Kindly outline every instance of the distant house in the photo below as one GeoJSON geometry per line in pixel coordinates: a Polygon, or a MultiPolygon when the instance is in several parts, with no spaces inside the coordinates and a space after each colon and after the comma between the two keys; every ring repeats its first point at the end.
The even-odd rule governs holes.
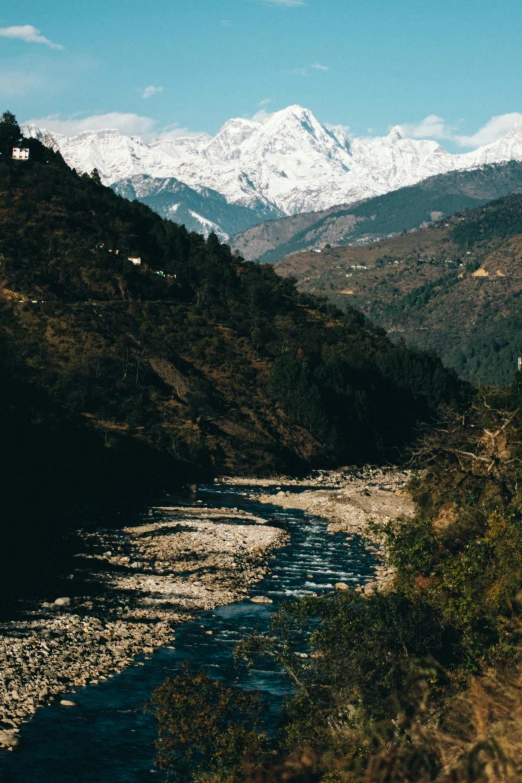
{"type": "Polygon", "coordinates": [[[132,263],[137,266],[140,266],[142,262],[140,257],[128,257],[128,261],[132,263]]]}
{"type": "Polygon", "coordinates": [[[24,148],[14,147],[12,151],[12,159],[17,160],[29,160],[30,156],[30,152],[29,148],[24,148]]]}

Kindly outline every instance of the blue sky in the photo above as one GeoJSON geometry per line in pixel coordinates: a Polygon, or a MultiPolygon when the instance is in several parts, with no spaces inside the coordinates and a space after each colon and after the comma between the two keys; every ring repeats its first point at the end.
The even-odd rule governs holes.
{"type": "Polygon", "coordinates": [[[438,138],[448,149],[469,148],[501,136],[514,121],[522,119],[522,48],[520,44],[522,5],[519,0],[278,0],[133,0],[20,0],[0,10],[0,106],[15,112],[20,121],[53,117],[46,124],[70,133],[105,123],[131,133],[150,134],[185,129],[215,133],[224,121],[235,116],[249,117],[298,103],[312,110],[321,122],[349,126],[353,135],[384,134],[392,125],[403,124],[411,135],[438,138]]]}

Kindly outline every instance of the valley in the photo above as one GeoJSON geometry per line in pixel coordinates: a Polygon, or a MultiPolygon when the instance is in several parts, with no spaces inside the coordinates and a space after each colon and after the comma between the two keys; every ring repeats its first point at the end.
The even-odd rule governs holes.
{"type": "MultiPolygon", "coordinates": [[[[126,198],[103,184],[104,170],[71,169],[53,139],[23,138],[13,114],[0,119],[0,420],[3,465],[1,589],[0,777],[11,783],[133,783],[155,779],[191,783],[347,783],[393,779],[398,783],[512,783],[520,773],[521,526],[520,493],[522,383],[512,364],[517,345],[522,195],[481,202],[519,187],[518,162],[433,179],[412,192],[389,194],[376,220],[373,199],[357,203],[358,217],[386,231],[406,206],[411,228],[393,237],[347,247],[315,246],[272,265],[245,260],[211,230],[204,236],[164,218],[179,195],[204,223],[198,182],[188,186],[161,166],[152,145],[127,139],[122,162],[156,161],[161,183],[140,172],[139,191],[154,207],[126,198]],[[468,379],[493,385],[477,387],[443,364],[434,347],[468,379]],[[23,144],[25,158],[12,157],[13,146],[23,144]]],[[[228,157],[234,145],[267,138],[273,123],[308,133],[321,149],[332,139],[352,155],[339,132],[321,127],[294,106],[264,123],[234,121],[220,139],[185,140],[186,155],[228,157]]],[[[387,151],[435,154],[432,144],[409,143],[398,128],[372,146],[386,159],[387,151]]],[[[302,192],[287,182],[276,200],[264,193],[263,210],[305,209],[302,192]]],[[[203,194],[227,220],[249,221],[251,213],[230,211],[217,188],[203,194]]],[[[99,164],[115,139],[112,132],[89,137],[88,152],[99,164]]],[[[318,165],[318,195],[325,161],[307,153],[307,160],[318,165]]],[[[129,196],[138,195],[132,174],[124,180],[129,196]]],[[[516,154],[516,133],[500,149],[516,154]]],[[[68,147],[84,157],[85,137],[68,147]]],[[[332,166],[346,159],[330,149],[332,166]]],[[[344,228],[358,232],[349,212],[344,228]]],[[[257,200],[256,184],[241,182],[257,200]]]]}
{"type": "Polygon", "coordinates": [[[427,228],[359,247],[341,247],[325,249],[320,253],[304,252],[291,255],[276,265],[277,273],[297,277],[299,289],[324,294],[339,306],[360,309],[373,321],[383,326],[394,340],[403,338],[408,344],[435,351],[442,357],[445,363],[473,382],[503,384],[510,382],[516,369],[520,346],[519,302],[522,282],[521,254],[520,196],[512,196],[440,221],[427,228]]]}

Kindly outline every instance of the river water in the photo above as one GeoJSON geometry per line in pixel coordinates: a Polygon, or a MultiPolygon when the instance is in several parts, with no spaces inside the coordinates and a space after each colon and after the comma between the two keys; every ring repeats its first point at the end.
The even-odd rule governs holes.
{"type": "MultiPolygon", "coordinates": [[[[210,675],[241,687],[260,690],[264,699],[264,730],[275,731],[284,700],[291,692],[291,684],[276,667],[263,663],[263,668],[237,669],[234,663],[234,647],[238,641],[255,632],[266,630],[273,614],[283,602],[304,595],[332,590],[336,582],[363,583],[372,578],[375,561],[357,536],[348,542],[345,534],[328,535],[326,522],[300,511],[258,504],[247,498],[257,492],[255,487],[219,485],[200,488],[199,496],[207,507],[240,507],[285,528],[290,536],[290,543],[272,554],[269,574],[250,590],[251,595],[264,595],[274,600],[271,605],[242,602],[216,609],[176,628],[176,638],[170,648],[162,648],[150,658],[137,659],[134,665],[112,679],[79,690],[70,696],[78,706],[67,710],[56,702],[39,710],[21,732],[22,744],[15,752],[0,755],[0,783],[162,783],[165,775],[154,768],[155,722],[143,709],[152,692],[168,676],[174,676],[185,660],[206,670],[210,675]]],[[[283,487],[296,493],[304,488],[283,487]]]]}

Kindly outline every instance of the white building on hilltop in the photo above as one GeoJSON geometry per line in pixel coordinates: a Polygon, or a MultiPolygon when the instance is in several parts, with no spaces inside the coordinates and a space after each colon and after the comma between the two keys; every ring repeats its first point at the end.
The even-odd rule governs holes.
{"type": "Polygon", "coordinates": [[[12,151],[12,159],[17,160],[29,160],[30,156],[30,152],[29,148],[24,148],[14,147],[12,151]]]}

